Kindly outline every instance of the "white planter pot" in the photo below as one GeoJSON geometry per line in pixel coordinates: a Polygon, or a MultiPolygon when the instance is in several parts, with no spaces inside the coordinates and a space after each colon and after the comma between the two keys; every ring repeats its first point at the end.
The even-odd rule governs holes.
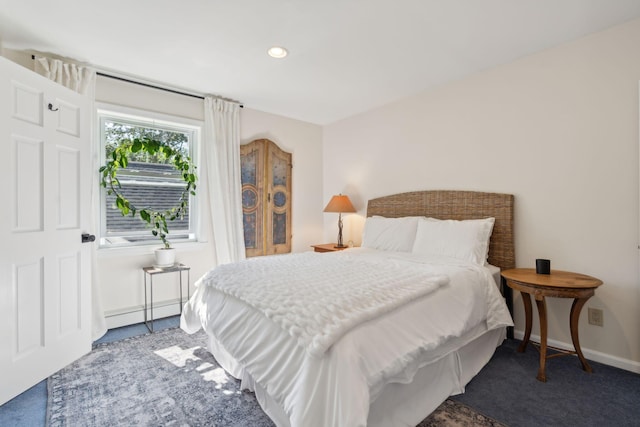
{"type": "Polygon", "coordinates": [[[162,247],[164,248],[159,248],[155,250],[154,255],[155,253],[155,262],[154,267],[170,267],[174,265],[175,261],[176,253],[174,248],[166,248],[162,247]]]}

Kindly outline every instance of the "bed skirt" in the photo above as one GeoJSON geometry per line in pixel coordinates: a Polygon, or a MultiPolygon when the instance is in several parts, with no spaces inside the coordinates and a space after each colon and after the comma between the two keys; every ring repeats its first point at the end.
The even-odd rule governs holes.
{"type": "MultiPolygon", "coordinates": [[[[463,393],[466,385],[489,362],[497,347],[505,340],[506,328],[499,328],[487,332],[455,351],[451,352],[439,359],[420,368],[410,383],[390,383],[384,386],[381,393],[375,401],[371,402],[367,426],[375,427],[416,426],[450,396],[463,393]]],[[[209,350],[223,369],[236,378],[240,379],[242,388],[254,391],[258,402],[264,411],[278,427],[290,427],[289,417],[282,408],[242,367],[222,346],[213,336],[209,334],[209,350]]]]}

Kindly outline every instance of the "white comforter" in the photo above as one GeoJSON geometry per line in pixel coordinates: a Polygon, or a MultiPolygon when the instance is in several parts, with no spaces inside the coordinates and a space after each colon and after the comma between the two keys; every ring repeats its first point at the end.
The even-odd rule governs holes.
{"type": "MultiPolygon", "coordinates": [[[[318,357],[292,338],[288,330],[267,317],[262,309],[253,309],[244,301],[211,285],[207,278],[216,277],[210,273],[198,281],[196,291],[183,312],[181,327],[191,334],[203,326],[242,367],[252,380],[259,384],[286,413],[291,426],[311,427],[338,426],[366,426],[369,404],[376,399],[383,386],[390,382],[409,382],[419,368],[440,358],[489,330],[513,324],[488,268],[446,259],[420,259],[407,253],[385,253],[363,249],[352,249],[340,253],[307,255],[311,259],[329,263],[335,257],[353,264],[361,260],[369,269],[378,264],[389,270],[400,269],[411,271],[421,270],[426,277],[449,277],[447,284],[438,279],[434,288],[410,302],[358,325],[327,347],[322,357],[318,357]]],[[[286,260],[288,256],[276,256],[273,260],[286,260]]],[[[264,257],[260,262],[269,262],[264,257]]],[[[254,281],[253,286],[261,286],[254,281]]]]}
{"type": "Polygon", "coordinates": [[[259,310],[289,334],[312,355],[322,356],[329,347],[346,332],[364,322],[394,309],[428,293],[448,282],[447,276],[434,274],[416,266],[343,256],[333,253],[320,258],[317,253],[309,252],[283,256],[262,257],[220,266],[212,270],[197,282],[197,286],[212,287],[221,292],[235,297],[259,310]]]}

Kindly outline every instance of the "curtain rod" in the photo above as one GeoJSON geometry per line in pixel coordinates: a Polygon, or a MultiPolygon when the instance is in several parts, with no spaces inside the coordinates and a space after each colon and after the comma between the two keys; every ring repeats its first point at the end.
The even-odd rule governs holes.
{"type": "MultiPolygon", "coordinates": [[[[138,85],[151,88],[168,92],[180,95],[196,98],[204,100],[206,98],[203,96],[184,92],[173,89],[163,87],[151,84],[133,80],[118,76],[107,74],[96,70],[96,74],[100,76],[138,85]]],[[[33,61],[35,59],[35,55],[31,55],[33,61]]],[[[245,107],[241,104],[239,104],[240,109],[241,108],[245,107]]]]}
{"type": "Polygon", "coordinates": [[[183,92],[176,90],[168,88],[158,86],[138,81],[132,80],[122,77],[112,75],[97,71],[95,72],[99,76],[105,77],[117,80],[135,84],[142,86],[160,90],[181,95],[200,99],[204,99],[204,96],[183,92]]]}

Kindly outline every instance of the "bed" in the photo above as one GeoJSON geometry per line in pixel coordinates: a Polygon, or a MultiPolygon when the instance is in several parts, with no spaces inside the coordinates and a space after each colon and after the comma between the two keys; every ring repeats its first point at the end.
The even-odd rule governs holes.
{"type": "Polygon", "coordinates": [[[242,381],[242,387],[253,390],[262,408],[278,427],[371,426],[415,426],[449,396],[464,392],[464,387],[487,363],[513,323],[496,281],[500,269],[515,267],[513,232],[513,195],[462,191],[422,191],[387,196],[368,201],[363,247],[327,254],[311,252],[254,259],[214,268],[197,282],[196,290],[182,312],[181,327],[190,334],[203,327],[209,337],[208,348],[223,368],[242,381]],[[489,221],[488,242],[469,252],[475,261],[470,263],[453,238],[434,245],[434,237],[449,229],[460,230],[460,224],[486,233],[489,221]],[[297,279],[303,295],[296,301],[282,287],[297,279]],[[397,238],[415,232],[410,244],[397,238]],[[389,239],[389,225],[396,227],[389,239]]]}

